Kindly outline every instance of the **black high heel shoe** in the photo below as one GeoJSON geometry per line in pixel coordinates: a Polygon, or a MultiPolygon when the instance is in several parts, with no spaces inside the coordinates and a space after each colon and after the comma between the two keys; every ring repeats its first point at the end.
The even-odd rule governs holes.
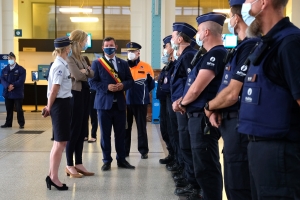
{"type": "Polygon", "coordinates": [[[68,186],[67,188],[66,184],[62,184],[64,185],[60,187],[56,185],[56,184],[52,182],[51,178],[48,176],[46,178],[46,184],[48,189],[51,190],[51,184],[53,186],[58,190],[68,190],[68,186]]]}

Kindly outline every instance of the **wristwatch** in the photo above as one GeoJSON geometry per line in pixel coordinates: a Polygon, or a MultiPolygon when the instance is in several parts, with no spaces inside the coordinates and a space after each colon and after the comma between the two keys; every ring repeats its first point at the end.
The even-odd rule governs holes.
{"type": "Polygon", "coordinates": [[[204,109],[208,111],[210,111],[209,108],[209,104],[208,101],[205,105],[204,109]]]}
{"type": "Polygon", "coordinates": [[[185,107],[187,106],[182,104],[182,99],[179,104],[181,107],[185,107]]]}

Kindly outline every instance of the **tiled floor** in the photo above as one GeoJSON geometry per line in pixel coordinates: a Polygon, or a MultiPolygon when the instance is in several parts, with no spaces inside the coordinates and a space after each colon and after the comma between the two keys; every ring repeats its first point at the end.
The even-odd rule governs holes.
{"type": "MultiPolygon", "coordinates": [[[[127,160],[132,164],[136,166],[135,170],[118,169],[114,159],[111,171],[104,172],[100,169],[102,165],[102,155],[99,140],[95,143],[84,143],[83,162],[87,169],[96,173],[96,175],[91,177],[84,177],[80,179],[75,179],[67,177],[64,171],[66,164],[65,153],[59,170],[59,178],[70,187],[68,191],[47,190],[45,182],[45,178],[48,173],[49,163],[49,155],[52,145],[51,137],[52,131],[50,118],[43,119],[40,114],[27,111],[25,114],[25,131],[44,131],[40,134],[14,134],[19,130],[15,115],[14,123],[12,128],[0,129],[0,199],[10,200],[19,199],[37,200],[50,199],[81,199],[88,200],[92,199],[119,200],[176,200],[179,198],[173,194],[175,187],[169,171],[165,170],[165,166],[158,163],[159,159],[165,157],[166,153],[165,146],[161,139],[159,132],[159,126],[149,123],[147,125],[149,145],[149,159],[145,160],[140,160],[140,155],[137,150],[137,145],[136,128],[133,129],[133,134],[131,152],[130,156],[127,160]]],[[[6,113],[0,113],[0,124],[2,125],[5,121],[6,113]]],[[[112,158],[116,155],[113,147],[112,158]]],[[[223,142],[220,139],[220,150],[223,142]]]]}

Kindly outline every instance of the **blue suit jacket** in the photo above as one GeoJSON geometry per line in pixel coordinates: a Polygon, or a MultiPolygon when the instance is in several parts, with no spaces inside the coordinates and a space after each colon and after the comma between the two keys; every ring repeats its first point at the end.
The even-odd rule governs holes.
{"type": "Polygon", "coordinates": [[[96,91],[96,95],[94,105],[94,109],[99,109],[108,110],[112,108],[113,101],[114,95],[117,99],[117,102],[119,110],[126,110],[126,102],[124,92],[128,89],[133,86],[134,82],[127,62],[121,59],[116,57],[116,59],[118,70],[118,75],[124,85],[123,90],[124,91],[112,92],[108,90],[108,84],[116,84],[116,82],[104,68],[98,60],[94,60],[92,64],[92,69],[94,72],[94,77],[88,80],[92,89],[96,91]]]}
{"type": "Polygon", "coordinates": [[[13,70],[10,71],[10,66],[8,65],[4,68],[2,69],[1,76],[1,83],[3,86],[3,97],[9,99],[23,99],[24,97],[24,85],[26,77],[26,70],[21,66],[17,64],[16,65],[13,70]],[[11,83],[14,87],[14,89],[13,90],[9,92],[8,89],[8,87],[11,83]]]}

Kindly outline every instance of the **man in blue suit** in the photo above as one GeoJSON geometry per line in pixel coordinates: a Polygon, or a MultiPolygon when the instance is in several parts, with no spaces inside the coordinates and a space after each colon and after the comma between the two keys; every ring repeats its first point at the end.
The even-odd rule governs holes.
{"type": "Polygon", "coordinates": [[[17,112],[17,118],[20,128],[23,129],[24,127],[25,122],[24,115],[22,108],[22,102],[24,98],[24,85],[26,77],[26,70],[21,66],[16,63],[16,56],[11,51],[8,56],[8,62],[9,64],[2,70],[1,77],[1,83],[3,86],[3,96],[5,99],[5,103],[7,112],[6,123],[0,127],[3,128],[12,127],[13,117],[13,113],[14,105],[15,105],[17,112]]]}
{"type": "Polygon", "coordinates": [[[96,95],[94,104],[94,108],[97,109],[99,122],[101,129],[101,146],[103,154],[103,160],[104,164],[101,169],[104,171],[110,170],[112,161],[111,152],[111,134],[112,126],[114,129],[115,143],[115,147],[117,154],[117,161],[118,167],[130,169],[134,169],[135,167],[129,164],[125,159],[125,148],[124,144],[126,120],[126,103],[124,91],[131,88],[134,82],[127,62],[115,56],[117,48],[115,39],[111,37],[103,38],[102,48],[104,52],[104,56],[92,62],[92,68],[95,74],[93,78],[89,82],[92,89],[96,91],[96,95]]]}

